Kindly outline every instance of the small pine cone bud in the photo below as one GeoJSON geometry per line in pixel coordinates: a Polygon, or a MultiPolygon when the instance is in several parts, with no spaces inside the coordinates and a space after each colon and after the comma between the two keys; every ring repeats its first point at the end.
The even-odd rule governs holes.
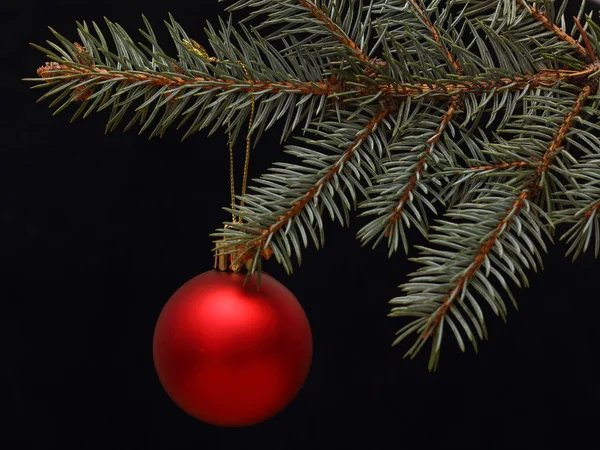
{"type": "Polygon", "coordinates": [[[47,78],[52,76],[53,75],[47,72],[52,71],[60,70],[65,68],[64,66],[56,62],[46,62],[45,65],[38,68],[37,71],[38,76],[42,77],[43,78],[47,78]]]}

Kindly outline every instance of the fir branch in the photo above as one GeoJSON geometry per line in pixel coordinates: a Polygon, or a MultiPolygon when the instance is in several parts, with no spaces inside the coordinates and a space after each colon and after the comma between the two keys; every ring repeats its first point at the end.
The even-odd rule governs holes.
{"type": "Polygon", "coordinates": [[[573,255],[572,260],[575,261],[580,254],[588,250],[593,235],[595,238],[595,249],[594,254],[597,259],[600,254],[600,216],[599,212],[600,206],[600,199],[583,210],[574,211],[574,216],[579,219],[574,223],[570,229],[561,236],[561,240],[564,240],[571,245],[567,251],[566,256],[573,255]]]}
{"type": "MultiPolygon", "coordinates": [[[[424,181],[424,174],[435,145],[441,146],[444,152],[444,146],[440,144],[440,139],[453,117],[460,99],[454,98],[440,120],[426,120],[426,116],[415,115],[415,123],[420,123],[423,132],[413,145],[413,140],[405,140],[406,144],[413,146],[410,152],[384,165],[386,171],[375,180],[378,184],[368,190],[369,198],[360,205],[360,209],[369,208],[359,216],[378,215],[376,219],[362,227],[356,235],[364,245],[379,236],[372,247],[376,247],[383,237],[388,238],[389,256],[398,249],[398,243],[402,241],[405,252],[409,250],[404,227],[410,227],[411,222],[426,237],[428,225],[425,208],[437,213],[432,202],[426,199],[423,194],[428,193],[435,193],[437,189],[432,181],[439,183],[439,181],[431,178],[424,181]],[[390,177],[400,184],[401,188],[389,188],[390,177]],[[425,128],[425,123],[431,124],[436,123],[441,124],[431,131],[425,128]],[[416,192],[419,188],[423,193],[416,192]]],[[[391,149],[396,150],[393,143],[391,149]]],[[[412,128],[412,132],[417,130],[412,128]]]]}
{"type": "Polygon", "coordinates": [[[482,339],[487,337],[483,313],[475,294],[479,293],[496,314],[505,318],[507,311],[501,295],[488,279],[491,274],[502,286],[515,305],[507,280],[511,280],[518,286],[527,285],[528,281],[521,266],[536,269],[541,260],[537,247],[545,248],[541,234],[543,229],[538,216],[544,214],[530,201],[531,191],[526,188],[516,188],[500,183],[488,183],[487,187],[475,190],[475,200],[457,205],[446,214],[449,220],[440,220],[438,226],[432,227],[438,232],[429,236],[429,242],[443,248],[420,247],[421,255],[414,260],[424,265],[401,288],[409,295],[392,299],[390,303],[394,305],[389,315],[393,317],[413,316],[418,318],[399,329],[395,345],[413,333],[418,333],[418,339],[405,355],[414,357],[430,337],[434,337],[429,362],[429,370],[435,370],[439,361],[442,334],[445,325],[450,326],[461,350],[465,350],[463,336],[467,337],[477,351],[477,338],[482,339]]]}
{"type": "Polygon", "coordinates": [[[273,32],[266,36],[267,41],[281,41],[284,45],[284,52],[301,46],[305,52],[311,52],[337,60],[336,64],[347,63],[357,68],[356,62],[365,66],[372,64],[372,59],[368,55],[369,51],[366,47],[370,34],[370,21],[363,21],[363,11],[369,13],[373,0],[370,5],[364,8],[361,0],[357,15],[355,10],[356,0],[331,2],[324,0],[282,0],[275,2],[270,1],[238,0],[225,9],[230,12],[245,8],[255,9],[242,22],[253,19],[261,21],[255,28],[261,30],[268,27],[276,27],[273,32]],[[294,38],[298,35],[304,36],[299,41],[294,38]],[[267,16],[266,20],[258,16],[267,16]]]}
{"type": "Polygon", "coordinates": [[[509,228],[515,218],[519,213],[531,196],[531,191],[525,188],[507,211],[507,213],[499,221],[496,228],[480,247],[472,262],[454,284],[454,286],[439,308],[434,315],[432,320],[423,333],[422,339],[427,339],[440,323],[441,319],[445,316],[452,305],[466,287],[467,283],[476,273],[483,264],[503,232],[509,228]]]}
{"type": "MultiPolygon", "coordinates": [[[[584,89],[550,143],[536,171],[536,185],[534,190],[528,187],[523,189],[506,214],[499,221],[494,232],[485,240],[475,255],[472,261],[455,281],[453,281],[451,290],[434,311],[424,315],[424,308],[428,309],[425,300],[426,292],[435,292],[431,283],[435,278],[424,276],[416,277],[404,286],[416,299],[395,299],[391,302],[405,305],[394,309],[390,315],[415,315],[421,318],[401,329],[396,343],[406,337],[410,332],[419,331],[420,337],[408,353],[414,355],[421,348],[424,341],[433,334],[436,333],[430,359],[430,369],[437,367],[442,326],[445,320],[450,324],[460,345],[464,349],[458,328],[447,315],[455,300],[460,298],[462,303],[467,284],[477,275],[485,261],[490,269],[488,256],[500,237],[510,226],[530,199],[533,192],[543,189],[545,175],[560,149],[563,140],[573,123],[573,118],[578,116],[584,102],[593,90],[589,82],[584,89]],[[416,296],[415,292],[422,292],[421,296],[416,296]]],[[[509,167],[529,166],[524,162],[519,162],[496,165],[479,166],[478,169],[490,170],[496,168],[505,169],[509,167]]],[[[474,336],[469,325],[461,318],[464,330],[473,343],[474,336]]],[[[493,299],[495,290],[488,284],[489,292],[483,294],[493,299]]],[[[421,257],[421,262],[428,264],[433,264],[433,258],[421,257]]],[[[456,214],[460,215],[465,206],[461,205],[456,214]]],[[[482,322],[478,324],[474,321],[477,328],[481,330],[483,326],[482,322]]],[[[429,242],[436,242],[436,237],[432,236],[429,242]]],[[[437,239],[447,245],[446,239],[437,239]]],[[[426,253],[435,251],[426,249],[426,253]]],[[[452,309],[458,319],[456,310],[452,309]]],[[[436,262],[436,268],[441,266],[436,262]]],[[[479,291],[481,286],[476,285],[479,291]]],[[[447,266],[445,271],[450,270],[447,266]]]]}
{"type": "Polygon", "coordinates": [[[223,124],[230,123],[233,142],[244,125],[244,119],[249,113],[251,101],[248,93],[258,102],[257,118],[252,129],[255,145],[263,131],[285,116],[284,136],[288,135],[303,119],[307,124],[315,113],[325,110],[327,97],[337,92],[335,80],[324,79],[321,75],[324,62],[317,57],[309,59],[311,66],[305,67],[299,63],[297,52],[290,52],[284,57],[266,41],[243,28],[244,37],[233,30],[231,24],[222,22],[220,34],[208,26],[209,41],[221,59],[230,59],[227,64],[211,63],[186,46],[190,39],[172,17],[167,26],[180,53],[178,60],[166,56],[159,47],[149,22],[144,18],[148,30],[143,33],[152,46],[136,45],[121,27],[106,20],[119,54],[111,53],[107,48],[107,42],[99,27],[94,23],[95,34],[90,31],[85,23],[78,25],[78,31],[86,46],[73,43],[53,30],[62,47],[50,41],[51,50],[36,46],[54,60],[37,70],[45,86],[59,85],[41,97],[58,96],[51,106],[63,101],[56,114],[75,102],[82,103],[72,119],[111,107],[107,131],[114,130],[129,109],[135,109],[135,116],[124,129],[128,130],[138,120],[142,125],[140,133],[146,129],[157,119],[150,137],[163,133],[176,119],[181,118],[178,128],[192,118],[184,138],[213,123],[211,134],[223,124]],[[241,67],[238,60],[248,67],[252,80],[241,67]],[[239,49],[232,45],[234,37],[239,43],[239,49]],[[83,88],[86,96],[80,95],[83,88]],[[162,108],[162,117],[157,116],[162,108]]]}

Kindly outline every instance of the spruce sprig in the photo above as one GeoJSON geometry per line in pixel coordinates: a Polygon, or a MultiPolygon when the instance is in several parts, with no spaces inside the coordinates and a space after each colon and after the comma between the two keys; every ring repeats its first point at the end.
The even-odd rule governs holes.
{"type": "Polygon", "coordinates": [[[128,111],[135,111],[125,130],[137,125],[151,137],[164,134],[170,126],[185,127],[183,138],[209,127],[209,134],[226,125],[235,141],[246,125],[253,98],[257,108],[251,132],[256,146],[263,132],[282,120],[282,143],[294,135],[296,143],[285,144],[285,151],[299,159],[297,164],[277,163],[251,185],[240,207],[225,209],[243,219],[241,223],[227,222],[213,234],[236,267],[246,263],[249,275],[261,271],[262,261],[273,256],[291,274],[294,255],[300,265],[303,247],[324,245],[324,214],[346,226],[353,210],[369,220],[357,233],[362,244],[387,242],[390,257],[401,247],[409,252],[408,229],[414,226],[428,241],[415,260],[420,266],[401,287],[406,295],[392,299],[391,315],[414,318],[399,330],[395,344],[415,334],[417,339],[406,355],[413,357],[431,340],[430,369],[438,367],[443,331],[449,328],[463,351],[467,340],[477,350],[477,340],[488,337],[483,314],[486,305],[504,319],[508,313],[507,299],[517,306],[510,286],[524,287],[528,285],[526,270],[543,268],[543,255],[561,223],[567,226],[560,238],[571,244],[568,253],[576,257],[590,247],[600,254],[600,129],[595,118],[599,115],[600,27],[584,11],[584,2],[570,32],[566,32],[565,1],[485,0],[232,0],[226,11],[249,10],[246,20],[234,25],[231,18],[205,28],[209,51],[200,50],[173,17],[166,23],[178,56],[165,54],[145,16],[144,42],[136,43],[121,26],[106,20],[111,43],[97,24],[76,23],[81,45],[51,30],[57,42],[48,41],[48,48],[36,46],[52,60],[38,70],[38,87],[50,89],[41,99],[54,97],[55,114],[78,102],[73,119],[108,109],[107,132],[119,126],[128,111]]]}

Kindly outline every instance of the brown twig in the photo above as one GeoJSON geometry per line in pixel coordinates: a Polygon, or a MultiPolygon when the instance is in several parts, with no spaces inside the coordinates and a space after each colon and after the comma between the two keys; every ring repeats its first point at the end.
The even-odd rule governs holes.
{"type": "Polygon", "coordinates": [[[537,73],[511,78],[507,77],[489,81],[466,82],[462,83],[442,82],[444,83],[402,85],[394,84],[380,85],[379,88],[383,90],[385,95],[402,98],[415,96],[421,94],[431,94],[437,98],[450,98],[459,94],[466,94],[470,93],[481,94],[496,89],[502,88],[510,85],[510,89],[521,90],[529,85],[530,88],[541,87],[551,87],[557,84],[558,82],[569,78],[574,71],[548,69],[544,69],[537,73]]]}
{"type": "Polygon", "coordinates": [[[55,76],[66,76],[71,75],[84,77],[95,77],[102,81],[113,79],[121,79],[122,83],[134,83],[148,79],[147,85],[155,86],[184,87],[196,87],[201,86],[205,90],[210,90],[216,88],[226,91],[235,89],[244,92],[255,92],[267,90],[273,93],[289,90],[299,94],[330,95],[337,92],[337,88],[327,81],[319,82],[274,82],[255,80],[244,82],[226,79],[209,79],[200,77],[184,78],[178,76],[155,74],[149,75],[137,72],[130,72],[126,71],[112,72],[105,69],[93,67],[88,69],[77,67],[77,68],[53,62],[49,62],[37,70],[38,75],[43,78],[51,79],[55,76]],[[245,87],[239,85],[248,83],[245,87]]]}
{"type": "Polygon", "coordinates": [[[585,45],[586,53],[589,64],[593,62],[597,59],[597,57],[590,42],[586,32],[577,17],[573,16],[576,25],[581,35],[585,45]]]}
{"type": "Polygon", "coordinates": [[[592,91],[591,83],[587,83],[584,87],[581,93],[578,97],[571,111],[568,113],[548,147],[542,159],[542,164],[537,169],[538,188],[543,188],[543,174],[548,171],[556,156],[561,150],[564,139],[567,133],[572,127],[574,118],[578,116],[583,105],[587,98],[591,95],[592,91]]]}
{"type": "Polygon", "coordinates": [[[514,161],[514,162],[494,164],[490,165],[474,166],[469,167],[469,170],[475,171],[478,170],[486,171],[484,170],[503,169],[507,169],[513,167],[525,167],[530,165],[530,163],[525,161],[514,161]]]}

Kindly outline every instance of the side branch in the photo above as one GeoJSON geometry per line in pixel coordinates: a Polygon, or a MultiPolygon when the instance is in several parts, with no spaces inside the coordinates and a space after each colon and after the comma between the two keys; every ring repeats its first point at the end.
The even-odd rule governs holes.
{"type": "Polygon", "coordinates": [[[526,8],[536,20],[540,22],[545,28],[553,32],[557,37],[559,39],[568,43],[573,46],[578,53],[584,57],[588,57],[588,54],[586,50],[579,42],[558,26],[550,21],[537,7],[529,5],[525,0],[516,0],[517,4],[524,8],[526,8]]]}
{"type": "MultiPolygon", "coordinates": [[[[473,261],[456,282],[453,289],[443,302],[421,337],[425,340],[439,324],[441,320],[447,313],[450,307],[466,287],[468,282],[480,268],[500,237],[510,226],[514,219],[534,193],[544,188],[544,176],[552,164],[556,156],[560,152],[566,134],[572,126],[574,118],[578,116],[586,100],[592,94],[592,88],[589,82],[584,87],[580,95],[558,130],[555,136],[550,143],[542,159],[542,163],[537,167],[535,178],[529,187],[524,188],[507,213],[499,223],[490,237],[482,244],[473,261]]],[[[590,216],[594,210],[590,209],[590,216]]]]}
{"type": "Polygon", "coordinates": [[[531,195],[530,189],[524,189],[508,210],[507,213],[498,224],[495,230],[491,235],[481,246],[473,261],[458,279],[455,284],[453,289],[445,299],[425,331],[422,336],[423,340],[427,339],[435,328],[438,326],[441,320],[447,313],[449,309],[457,298],[459,298],[462,292],[466,287],[468,282],[480,268],[498,240],[501,236],[508,228],[524,206],[531,195]]]}
{"type": "Polygon", "coordinates": [[[435,26],[431,22],[429,18],[419,3],[415,0],[409,0],[412,7],[418,12],[427,28],[428,28],[433,39],[438,45],[440,48],[446,55],[456,74],[463,75],[463,67],[455,59],[450,51],[446,49],[445,45],[443,43],[435,26]]]}
{"type": "Polygon", "coordinates": [[[585,30],[578,19],[574,16],[573,18],[582,38],[583,42],[584,42],[587,56],[589,62],[591,63],[596,61],[597,57],[585,30]]]}
{"type": "Polygon", "coordinates": [[[354,142],[349,146],[331,166],[329,170],[299,199],[294,202],[286,213],[279,216],[273,224],[261,231],[253,228],[252,233],[261,236],[248,244],[248,247],[238,246],[232,260],[237,260],[237,263],[242,264],[247,260],[253,258],[255,252],[246,250],[251,246],[258,250],[267,259],[271,256],[272,252],[269,248],[269,242],[276,233],[287,225],[292,218],[299,214],[308,203],[317,197],[327,184],[333,180],[335,175],[343,169],[345,163],[349,161],[382,121],[390,114],[391,109],[386,108],[380,110],[366,125],[360,133],[356,135],[354,142]]]}
{"type": "Polygon", "coordinates": [[[434,135],[427,140],[427,147],[418,161],[415,167],[409,182],[403,192],[387,222],[384,235],[390,237],[394,223],[399,220],[408,201],[410,200],[412,193],[416,187],[422,173],[425,169],[427,160],[430,155],[435,144],[438,142],[447,126],[452,119],[457,109],[458,99],[455,99],[451,104],[442,119],[441,122],[434,135]]]}
{"type": "Polygon", "coordinates": [[[355,151],[362,145],[386,116],[390,113],[391,109],[382,109],[378,114],[373,117],[363,130],[362,132],[357,135],[353,144],[346,149],[342,154],[340,158],[329,170],[301,199],[294,203],[292,207],[285,215],[278,217],[277,222],[262,232],[263,239],[266,240],[271,235],[275,233],[288,223],[290,219],[299,213],[301,209],[319,193],[327,183],[331,181],[335,174],[339,172],[347,161],[353,156],[355,151]]]}
{"type": "MultiPolygon", "coordinates": [[[[410,180],[387,222],[384,234],[385,237],[389,238],[394,224],[399,219],[417,184],[426,165],[427,160],[431,154],[434,146],[440,139],[448,124],[452,119],[457,111],[462,100],[463,92],[462,91],[453,95],[450,105],[434,135],[428,139],[426,150],[419,159],[410,180]]],[[[463,68],[446,48],[443,43],[436,28],[431,22],[429,18],[417,0],[409,0],[412,7],[418,12],[433,38],[440,48],[446,55],[456,74],[463,75],[463,68]]]]}
{"type": "Polygon", "coordinates": [[[582,107],[586,100],[592,93],[592,87],[588,82],[584,87],[572,109],[566,116],[564,121],[559,128],[555,136],[549,145],[542,159],[542,164],[537,169],[538,188],[543,188],[544,184],[545,174],[548,171],[556,156],[562,149],[562,144],[567,133],[572,127],[574,118],[578,116],[582,107]]]}
{"type": "Polygon", "coordinates": [[[358,58],[363,61],[368,62],[371,60],[363,52],[361,48],[340,29],[338,25],[331,20],[324,11],[317,7],[312,2],[305,0],[297,0],[299,4],[307,8],[314,17],[323,23],[325,27],[329,29],[335,35],[339,42],[353,50],[358,58]]]}

